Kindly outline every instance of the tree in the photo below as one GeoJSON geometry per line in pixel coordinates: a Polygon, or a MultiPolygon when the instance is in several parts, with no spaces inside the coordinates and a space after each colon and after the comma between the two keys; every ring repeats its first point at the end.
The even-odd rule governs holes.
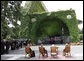
{"type": "Polygon", "coordinates": [[[22,11],[21,11],[23,14],[24,15],[28,14],[26,13],[31,14],[37,12],[37,13],[42,12],[46,12],[46,9],[44,7],[42,2],[40,1],[26,1],[25,5],[26,6],[22,7],[22,11]]]}
{"type": "Polygon", "coordinates": [[[12,31],[8,26],[8,24],[13,24],[15,27],[16,29],[17,25],[17,21],[20,20],[21,17],[20,8],[21,1],[1,1],[1,37],[2,39],[5,38],[10,34],[11,34],[10,31],[12,31]]]}
{"type": "Polygon", "coordinates": [[[25,15],[36,13],[40,13],[38,12],[42,13],[40,12],[46,12],[45,8],[43,7],[45,6],[43,6],[41,1],[26,1],[25,6],[21,7],[21,13],[23,14],[24,18],[21,22],[22,22],[21,26],[22,32],[22,38],[29,38],[27,39],[31,38],[31,34],[32,28],[31,30],[32,26],[32,23],[30,19],[31,18],[25,15]],[[24,29],[24,30],[23,31],[23,29],[24,29]]]}

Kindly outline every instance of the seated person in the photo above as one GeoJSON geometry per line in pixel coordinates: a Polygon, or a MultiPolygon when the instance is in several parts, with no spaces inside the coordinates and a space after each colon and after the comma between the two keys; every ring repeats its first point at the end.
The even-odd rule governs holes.
{"type": "Polygon", "coordinates": [[[27,47],[26,45],[25,50],[26,53],[25,58],[28,53],[29,55],[29,57],[35,57],[35,52],[32,50],[31,49],[28,45],[27,47]]]}
{"type": "Polygon", "coordinates": [[[51,56],[57,56],[58,54],[58,47],[54,46],[54,43],[51,47],[51,56]]]}
{"type": "Polygon", "coordinates": [[[66,56],[67,55],[68,57],[69,53],[71,57],[70,51],[70,47],[67,42],[65,48],[63,51],[63,56],[66,56]]]}
{"type": "Polygon", "coordinates": [[[39,58],[41,53],[44,58],[44,56],[48,57],[47,49],[46,51],[42,44],[41,43],[41,46],[39,48],[39,54],[40,52],[39,56],[39,58]]]}

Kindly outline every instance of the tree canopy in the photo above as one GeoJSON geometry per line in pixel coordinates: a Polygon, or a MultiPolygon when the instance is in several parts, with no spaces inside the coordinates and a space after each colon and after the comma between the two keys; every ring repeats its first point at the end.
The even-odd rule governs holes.
{"type": "MultiPolygon", "coordinates": [[[[1,1],[1,39],[5,39],[9,37],[14,38],[22,38],[25,33],[22,33],[23,29],[21,26],[23,24],[19,25],[18,24],[17,22],[20,21],[22,23],[24,17],[22,16],[28,13],[29,14],[30,13],[41,12],[45,12],[45,10],[41,2],[42,1],[28,1],[26,2],[24,7],[21,7],[21,5],[22,1],[1,1]],[[14,26],[10,28],[8,25],[11,24],[14,26]]],[[[24,26],[26,26],[25,23],[24,26]]],[[[25,30],[27,30],[26,27],[25,30]]],[[[27,34],[26,37],[28,37],[27,34]]]]}
{"type": "Polygon", "coordinates": [[[24,15],[28,14],[26,13],[31,14],[36,12],[37,13],[43,12],[46,12],[46,8],[45,10],[43,3],[40,1],[26,1],[25,6],[22,7],[22,11],[21,11],[23,14],[24,15]]]}
{"type": "MultiPolygon", "coordinates": [[[[15,26],[15,30],[18,25],[17,23],[18,19],[20,21],[21,14],[20,11],[20,7],[21,1],[1,1],[1,39],[6,39],[8,35],[12,35],[13,31],[11,30],[12,29],[7,26],[10,24],[11,24],[15,26]],[[12,33],[11,34],[11,32],[12,32],[12,33]]],[[[17,31],[16,30],[16,32],[17,32],[17,31]]]]}

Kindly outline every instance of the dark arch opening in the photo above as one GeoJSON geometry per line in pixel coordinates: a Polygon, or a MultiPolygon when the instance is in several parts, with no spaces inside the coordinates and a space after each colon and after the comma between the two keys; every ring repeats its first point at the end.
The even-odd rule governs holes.
{"type": "MultiPolygon", "coordinates": [[[[47,37],[51,38],[63,36],[69,36],[69,30],[67,26],[61,19],[53,17],[54,18],[48,18],[41,20],[38,24],[38,28],[36,30],[36,35],[38,38],[41,37],[47,37]],[[55,24],[56,24],[56,25],[55,26],[55,24]]],[[[60,37],[60,39],[61,39],[61,38],[60,37]]]]}

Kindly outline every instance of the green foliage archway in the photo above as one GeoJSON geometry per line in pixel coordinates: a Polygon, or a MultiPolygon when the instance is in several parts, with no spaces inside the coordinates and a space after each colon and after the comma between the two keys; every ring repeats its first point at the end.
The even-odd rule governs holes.
{"type": "MultiPolygon", "coordinates": [[[[72,42],[77,41],[78,31],[78,22],[76,18],[76,14],[75,14],[74,10],[67,10],[65,11],[51,12],[42,13],[36,14],[37,13],[33,14],[35,13],[31,14],[28,14],[25,16],[23,22],[22,20],[22,24],[25,24],[25,26],[22,25],[22,27],[27,29],[28,30],[24,30],[25,34],[24,38],[26,35],[27,37],[26,38],[30,39],[28,38],[33,39],[31,40],[35,42],[37,40],[38,36],[44,37],[45,36],[48,34],[49,35],[51,35],[55,33],[55,31],[59,33],[61,36],[62,34],[61,35],[62,30],[61,32],[60,29],[62,27],[59,27],[64,25],[64,28],[67,29],[68,29],[69,36],[71,37],[71,41],[74,41],[72,42]],[[71,14],[71,18],[68,19],[67,16],[69,15],[70,16],[71,14]],[[55,28],[55,26],[58,30],[55,29],[53,28],[55,28]],[[51,31],[51,29],[53,29],[54,30],[51,31]],[[44,26],[45,24],[46,26],[47,27],[44,26]],[[50,24],[51,23],[53,24],[50,24]]],[[[65,33],[67,31],[66,29],[65,33]]]]}

